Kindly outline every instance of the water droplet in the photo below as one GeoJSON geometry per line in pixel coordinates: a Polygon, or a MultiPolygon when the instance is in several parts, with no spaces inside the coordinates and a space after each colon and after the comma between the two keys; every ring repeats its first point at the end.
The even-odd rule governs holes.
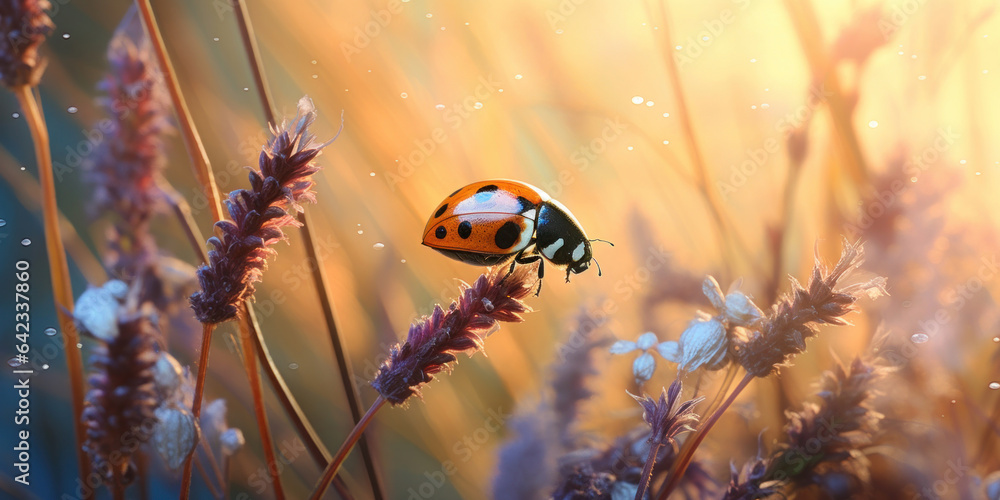
{"type": "Polygon", "coordinates": [[[400,94],[401,98],[405,98],[404,99],[408,97],[408,94],[405,92],[404,92],[400,94]]]}
{"type": "Polygon", "coordinates": [[[406,259],[401,259],[400,262],[405,264],[406,263],[406,259]]]}
{"type": "Polygon", "coordinates": [[[67,110],[70,114],[74,114],[78,112],[78,108],[74,106],[71,106],[67,108],[67,110]]]}
{"type": "Polygon", "coordinates": [[[983,69],[982,71],[982,75],[983,73],[984,75],[989,73],[989,70],[987,69],[983,69]]]}
{"type": "Polygon", "coordinates": [[[665,140],[661,142],[665,145],[668,145],[669,143],[669,141],[667,140],[665,140]]]}
{"type": "Polygon", "coordinates": [[[953,399],[949,402],[952,404],[956,404],[956,400],[954,399],[953,399]]]}
{"type": "Polygon", "coordinates": [[[373,245],[374,250],[375,249],[381,249],[385,247],[384,243],[378,242],[373,245]]]}
{"type": "Polygon", "coordinates": [[[752,63],[754,63],[758,61],[754,58],[751,58],[750,61],[752,63]]]}
{"type": "Polygon", "coordinates": [[[250,90],[249,89],[248,87],[244,87],[243,90],[244,91],[246,92],[250,90]]]}
{"type": "Polygon", "coordinates": [[[555,34],[560,35],[564,33],[564,30],[560,29],[557,29],[555,32],[555,34]]]}
{"type": "Polygon", "coordinates": [[[318,79],[318,74],[314,74],[310,76],[313,78],[314,79],[318,79]]]}
{"type": "Polygon", "coordinates": [[[762,103],[761,106],[762,109],[767,109],[769,108],[769,104],[767,103],[762,103]]]}
{"type": "Polygon", "coordinates": [[[757,106],[755,105],[751,105],[750,107],[752,110],[756,110],[757,108],[757,106]]]}
{"type": "Polygon", "coordinates": [[[916,333],[911,336],[911,341],[914,343],[918,343],[918,344],[927,342],[929,340],[929,336],[927,334],[923,333],[916,333]]]}
{"type": "Polygon", "coordinates": [[[28,246],[31,244],[31,240],[29,238],[25,238],[21,240],[22,247],[23,246],[28,246]]]}
{"type": "Polygon", "coordinates": [[[435,109],[439,110],[443,110],[447,107],[443,104],[437,104],[436,106],[435,104],[435,109]]]}
{"type": "Polygon", "coordinates": [[[68,33],[64,33],[62,36],[63,39],[68,39],[72,36],[68,33]]]}
{"type": "Polygon", "coordinates": [[[959,160],[959,163],[963,165],[964,165],[968,162],[966,161],[968,160],[963,159],[959,160]]]}
{"type": "Polygon", "coordinates": [[[12,113],[12,118],[14,118],[16,119],[20,117],[20,114],[16,112],[12,113]]]}
{"type": "Polygon", "coordinates": [[[433,14],[429,13],[424,17],[428,18],[428,19],[433,17],[433,14]]]}
{"type": "Polygon", "coordinates": [[[630,151],[632,151],[634,149],[633,146],[627,146],[627,150],[630,151]]]}
{"type": "Polygon", "coordinates": [[[927,77],[924,75],[920,75],[916,78],[921,81],[926,80],[927,77]]]}
{"type": "Polygon", "coordinates": [[[55,336],[58,332],[55,328],[49,327],[44,330],[45,335],[50,336],[55,336]]]}
{"type": "Polygon", "coordinates": [[[358,231],[357,229],[357,234],[361,235],[365,232],[364,231],[359,229],[358,231]]]}
{"type": "Polygon", "coordinates": [[[1000,337],[995,337],[991,340],[996,343],[1000,343],[1000,337]]]}
{"type": "Polygon", "coordinates": [[[370,177],[375,177],[376,175],[376,173],[374,172],[370,172],[370,177]]]}
{"type": "Polygon", "coordinates": [[[1000,382],[992,382],[987,386],[991,389],[995,390],[1000,389],[1000,382]]]}
{"type": "Polygon", "coordinates": [[[637,105],[641,104],[646,100],[640,96],[634,96],[631,100],[632,103],[637,105]]]}
{"type": "Polygon", "coordinates": [[[876,120],[872,120],[868,122],[868,126],[871,128],[875,128],[878,126],[878,122],[876,120]]]}
{"type": "Polygon", "coordinates": [[[517,74],[513,77],[517,80],[520,80],[524,77],[520,74],[517,74]]]}
{"type": "Polygon", "coordinates": [[[654,101],[650,101],[652,100],[646,102],[646,106],[650,107],[654,106],[654,101]]]}
{"type": "Polygon", "coordinates": [[[481,102],[475,102],[473,106],[476,110],[484,108],[483,107],[483,103],[481,102]]]}
{"type": "Polygon", "coordinates": [[[213,41],[217,42],[221,40],[220,39],[219,37],[215,37],[214,36],[213,41]]]}
{"type": "Polygon", "coordinates": [[[6,221],[4,219],[0,219],[0,227],[2,227],[6,226],[6,221]]]}
{"type": "Polygon", "coordinates": [[[674,49],[678,50],[682,50],[683,46],[679,45],[678,45],[674,47],[676,48],[674,49]]]}
{"type": "Polygon", "coordinates": [[[670,114],[668,113],[663,113],[663,115],[661,116],[665,117],[665,118],[670,116],[670,114]]]}
{"type": "Polygon", "coordinates": [[[318,62],[317,60],[313,60],[312,59],[311,64],[315,65],[319,63],[318,62]]]}
{"type": "Polygon", "coordinates": [[[43,370],[47,370],[49,367],[49,365],[47,364],[43,364],[42,367],[43,370]]]}
{"type": "Polygon", "coordinates": [[[10,358],[8,361],[8,365],[16,368],[21,366],[25,364],[26,360],[19,358],[17,356],[10,358]]]}
{"type": "Polygon", "coordinates": [[[79,350],[80,349],[83,347],[82,343],[77,343],[76,346],[79,350]]]}
{"type": "Polygon", "coordinates": [[[707,41],[711,38],[708,36],[703,36],[702,39],[703,41],[707,41]]]}
{"type": "Polygon", "coordinates": [[[294,363],[290,363],[288,366],[290,369],[295,370],[299,368],[299,366],[298,364],[293,362],[294,363]]]}

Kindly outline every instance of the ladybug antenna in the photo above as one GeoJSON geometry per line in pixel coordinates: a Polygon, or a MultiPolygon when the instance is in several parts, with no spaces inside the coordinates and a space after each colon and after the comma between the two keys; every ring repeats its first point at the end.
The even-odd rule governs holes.
{"type": "Polygon", "coordinates": [[[594,238],[596,239],[590,239],[591,242],[597,241],[606,243],[612,246],[614,246],[615,245],[611,242],[603,239],[594,238]]]}
{"type": "MultiPolygon", "coordinates": [[[[596,258],[592,258],[592,259],[598,268],[598,276],[602,276],[601,268],[596,258]]],[[[602,241],[604,240],[599,240],[602,241]]]]}

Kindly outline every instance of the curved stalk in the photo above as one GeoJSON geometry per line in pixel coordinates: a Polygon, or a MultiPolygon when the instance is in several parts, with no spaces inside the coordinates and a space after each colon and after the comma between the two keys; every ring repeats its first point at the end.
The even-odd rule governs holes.
{"type": "Polygon", "coordinates": [[[309,500],[320,500],[327,488],[338,472],[340,467],[361,436],[364,431],[380,408],[388,401],[379,396],[365,414],[359,421],[345,439],[334,458],[324,471],[309,500]]]}

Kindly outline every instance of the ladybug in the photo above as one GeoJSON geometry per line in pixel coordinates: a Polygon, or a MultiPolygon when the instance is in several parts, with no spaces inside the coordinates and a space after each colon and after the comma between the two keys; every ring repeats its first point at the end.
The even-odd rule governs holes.
{"type": "MultiPolygon", "coordinates": [[[[588,238],[578,221],[567,208],[540,189],[523,182],[511,180],[488,180],[470,184],[457,190],[442,201],[425,226],[422,243],[456,260],[477,265],[497,265],[512,260],[508,275],[513,271],[515,264],[527,264],[544,259],[559,267],[566,267],[566,282],[571,274],[578,274],[588,269],[593,259],[591,241],[605,241],[588,238]]],[[[538,278],[544,276],[544,261],[538,267],[538,278]]]]}

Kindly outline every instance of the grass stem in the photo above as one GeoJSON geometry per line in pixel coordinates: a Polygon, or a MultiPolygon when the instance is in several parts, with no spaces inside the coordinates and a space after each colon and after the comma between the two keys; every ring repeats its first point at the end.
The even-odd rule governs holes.
{"type": "Polygon", "coordinates": [[[324,471],[322,476],[310,497],[311,500],[320,500],[329,485],[339,470],[344,461],[357,442],[364,431],[370,423],[377,412],[387,402],[383,397],[379,396],[355,426],[345,439],[334,458],[324,471]]]}
{"type": "MultiPolygon", "coordinates": [[[[59,214],[55,190],[48,131],[42,114],[31,88],[26,85],[13,90],[25,115],[32,137],[39,174],[39,181],[42,194],[43,223],[56,312],[62,333],[63,346],[70,382],[78,468],[81,480],[87,485],[91,474],[89,458],[82,448],[85,436],[85,428],[81,417],[84,404],[84,380],[81,351],[77,347],[79,337],[70,315],[75,307],[66,254],[59,226],[59,214]]],[[[85,498],[90,498],[92,491],[88,488],[83,488],[85,498]]]]}
{"type": "MultiPolygon", "coordinates": [[[[318,246],[311,229],[313,225],[307,212],[301,212],[298,216],[308,258],[313,264],[312,277],[320,302],[329,335],[354,425],[360,421],[362,408],[359,394],[353,380],[351,364],[338,328],[327,279],[320,262],[318,246]]],[[[240,31],[241,37],[254,79],[256,90],[267,122],[276,125],[273,100],[271,96],[251,19],[244,0],[235,0],[233,4],[240,31]]],[[[375,500],[380,500],[384,498],[383,488],[366,438],[361,436],[359,446],[375,500]]],[[[283,381],[272,379],[272,384],[278,392],[287,391],[287,387],[283,381]]],[[[258,334],[256,343],[263,359],[266,354],[266,345],[258,334]]],[[[300,432],[312,431],[304,417],[297,422],[300,432]]],[[[329,462],[329,453],[325,453],[325,460],[329,462]]],[[[301,414],[301,409],[295,413],[301,414]]]]}

